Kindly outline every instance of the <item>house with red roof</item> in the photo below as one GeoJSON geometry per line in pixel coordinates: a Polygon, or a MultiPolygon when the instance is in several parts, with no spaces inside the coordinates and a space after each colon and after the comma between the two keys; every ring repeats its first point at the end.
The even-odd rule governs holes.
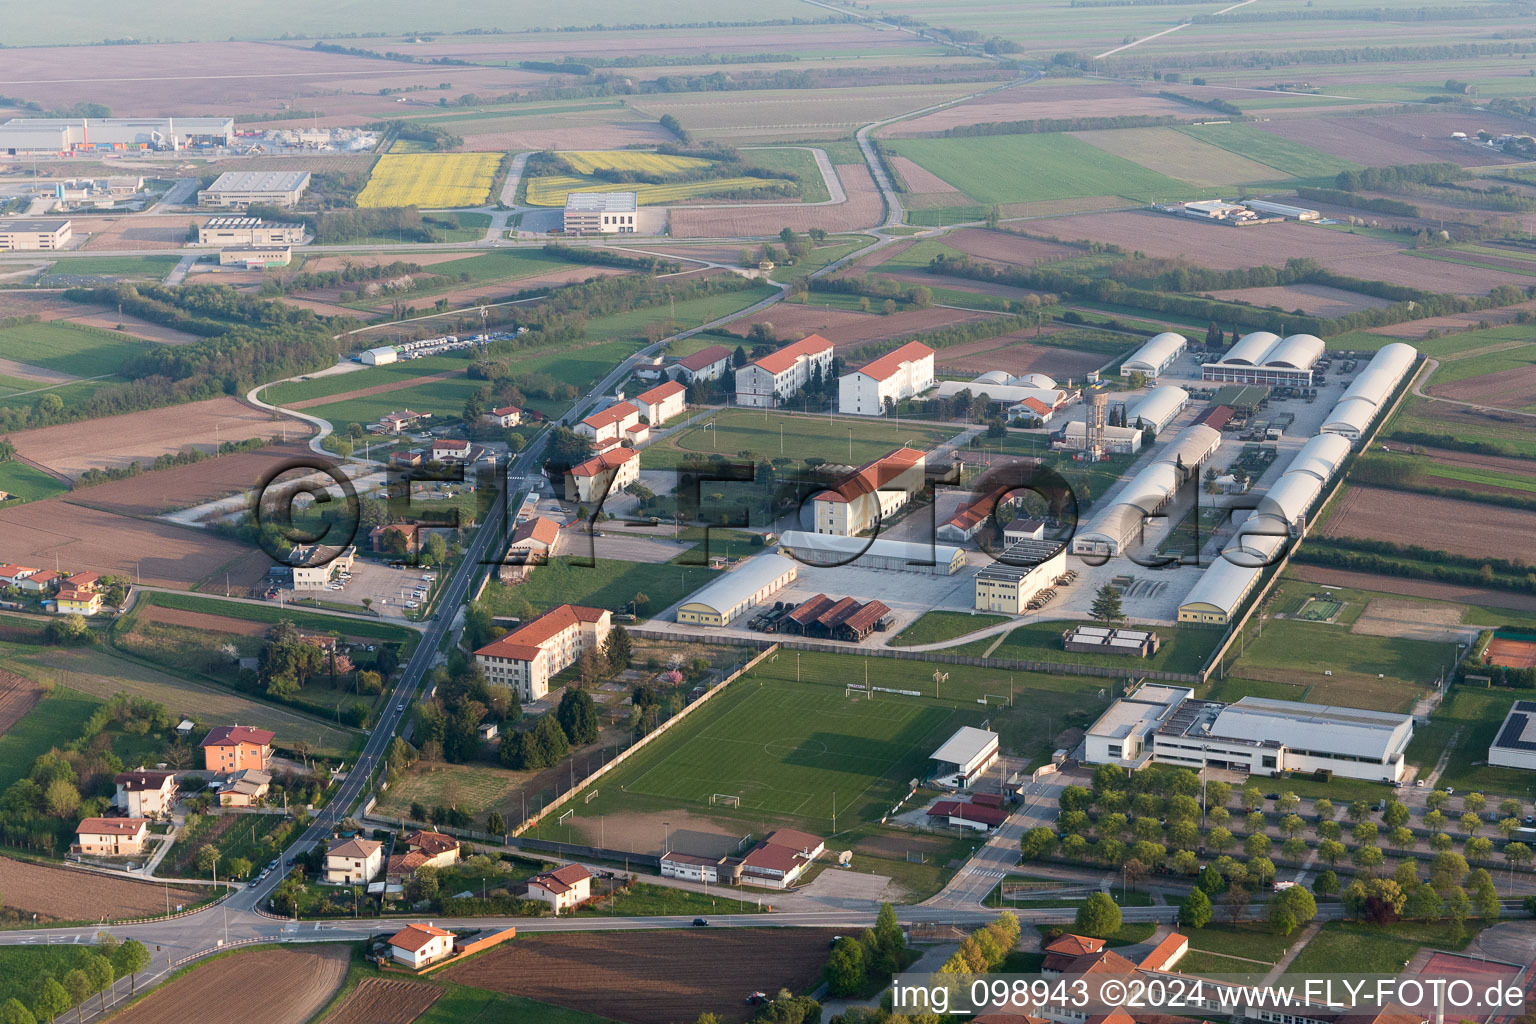
{"type": "Polygon", "coordinates": [[[31,574],[17,581],[15,585],[21,590],[31,593],[48,593],[65,578],[62,574],[53,570],[44,569],[31,574]]]}
{"type": "Polygon", "coordinates": [[[917,395],[934,385],[934,349],[913,340],[839,378],[839,412],[848,415],[878,416],[885,413],[887,402],[894,403],[917,395]]]}
{"type": "Polygon", "coordinates": [[[130,818],[114,818],[90,817],[81,821],[76,830],[77,839],[73,852],[85,855],[112,857],[133,857],[141,854],[148,835],[148,819],[140,817],[130,818]]]}
{"type": "Polygon", "coordinates": [[[430,924],[415,923],[407,926],[388,939],[391,958],[397,962],[415,968],[421,968],[453,954],[455,938],[453,933],[430,924]]]}
{"type": "Polygon", "coordinates": [[[1008,819],[1008,812],[1002,808],[953,799],[942,799],[930,806],[927,812],[930,821],[985,832],[1002,825],[1008,819]]]}
{"type": "Polygon", "coordinates": [[[565,477],[565,500],[589,504],[609,493],[618,491],[639,479],[639,452],[632,448],[613,447],[572,468],[565,477]]]}
{"type": "Polygon", "coordinates": [[[0,587],[17,586],[23,580],[39,572],[38,568],[23,566],[12,563],[0,564],[0,587]]]}
{"type": "Polygon", "coordinates": [[[791,829],[780,829],[770,833],[741,858],[737,871],[740,883],[778,889],[788,889],[812,862],[825,851],[824,840],[817,836],[791,829]]]}
{"type": "Polygon", "coordinates": [[[667,381],[643,392],[634,399],[633,403],[652,428],[663,425],[666,421],[685,412],[686,387],[675,381],[667,381]]]}
{"type": "Polygon", "coordinates": [[[686,385],[700,380],[705,381],[714,380],[724,376],[729,368],[733,353],[725,346],[716,343],[666,366],[666,372],[669,377],[686,385]]]}
{"type": "Polygon", "coordinates": [[[527,881],[527,898],[548,903],[557,916],[561,910],[575,908],[590,898],[592,874],[580,864],[568,864],[557,869],[534,876],[527,881]]]}
{"type": "Polygon", "coordinates": [[[781,348],[736,370],[736,401],[739,406],[759,408],[775,408],[790,399],[819,374],[823,379],[831,372],[834,350],[832,342],[816,333],[799,341],[781,348]]]}
{"type": "Polygon", "coordinates": [[[617,446],[626,440],[635,440],[648,432],[638,429],[644,426],[640,423],[641,411],[633,404],[624,400],[592,414],[577,423],[572,430],[579,434],[590,439],[595,450],[601,452],[617,446]]]}
{"type": "Polygon", "coordinates": [[[200,745],[204,753],[206,770],[222,774],[229,774],[247,769],[266,770],[270,767],[272,741],[276,734],[267,730],[246,726],[215,726],[200,745]]]}
{"type": "Polygon", "coordinates": [[[922,451],[901,447],[856,469],[831,488],[814,495],[815,533],[841,536],[859,536],[909,502],[926,484],[925,474],[926,458],[922,451]]]}
{"type": "Polygon", "coordinates": [[[481,421],[490,425],[507,428],[519,425],[521,421],[521,411],[518,407],[510,405],[491,409],[481,415],[481,421]]]}
{"type": "Polygon", "coordinates": [[[549,692],[549,680],[578,659],[583,651],[602,646],[611,628],[611,613],[604,609],[565,604],[556,607],[474,652],[475,661],[490,683],[515,687],[522,702],[537,700],[549,692]]]}

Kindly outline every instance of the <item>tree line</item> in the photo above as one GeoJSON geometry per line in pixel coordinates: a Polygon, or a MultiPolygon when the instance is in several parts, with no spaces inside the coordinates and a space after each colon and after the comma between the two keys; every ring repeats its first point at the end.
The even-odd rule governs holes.
{"type": "Polygon", "coordinates": [[[1064,132],[1129,128],[1170,126],[1183,123],[1181,119],[1172,116],[1132,115],[1114,116],[1089,116],[1066,118],[1030,119],[1000,122],[986,122],[955,126],[940,132],[932,133],[933,137],[967,137],[1064,132]]]}

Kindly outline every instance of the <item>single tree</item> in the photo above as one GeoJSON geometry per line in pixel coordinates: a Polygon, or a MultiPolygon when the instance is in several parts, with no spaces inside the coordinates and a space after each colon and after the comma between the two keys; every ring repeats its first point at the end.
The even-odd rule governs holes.
{"type": "Polygon", "coordinates": [[[36,1024],[36,1018],[28,1008],[15,997],[11,997],[6,1000],[4,1004],[0,1006],[0,1024],[36,1024]]]}
{"type": "Polygon", "coordinates": [[[73,968],[65,974],[62,984],[71,1002],[77,1010],[77,1022],[83,1024],[83,1008],[85,1003],[92,991],[91,980],[82,968],[73,968]]]}
{"type": "Polygon", "coordinates": [[[136,975],[149,966],[151,959],[150,953],[139,940],[129,939],[116,948],[112,955],[112,964],[118,976],[128,975],[130,979],[130,993],[136,992],[136,975]]]}
{"type": "Polygon", "coordinates": [[[837,940],[823,969],[823,977],[831,994],[839,996],[851,996],[860,991],[866,979],[864,947],[854,938],[845,936],[837,940]]]}
{"type": "Polygon", "coordinates": [[[1120,591],[1110,584],[1105,584],[1098,589],[1090,610],[1091,617],[1098,621],[1106,623],[1116,623],[1124,620],[1124,615],[1120,591]]]}
{"type": "Polygon", "coordinates": [[[1107,938],[1119,931],[1122,923],[1121,910],[1109,895],[1103,892],[1094,892],[1079,906],[1075,919],[1075,931],[1084,935],[1101,938],[1107,938]]]}
{"type": "Polygon", "coordinates": [[[72,1006],[68,993],[59,981],[50,976],[45,979],[35,994],[32,1008],[35,1015],[52,1023],[58,1015],[66,1012],[72,1006]]]}
{"type": "Polygon", "coordinates": [[[1205,892],[1197,886],[1191,890],[1189,894],[1180,905],[1179,922],[1186,927],[1197,929],[1202,928],[1209,923],[1213,915],[1213,909],[1209,898],[1205,892]]]}

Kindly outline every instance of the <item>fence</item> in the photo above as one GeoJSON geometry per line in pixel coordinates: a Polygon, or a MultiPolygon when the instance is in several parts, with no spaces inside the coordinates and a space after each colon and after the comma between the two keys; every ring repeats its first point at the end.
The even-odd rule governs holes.
{"type": "Polygon", "coordinates": [[[687,633],[630,626],[631,634],[649,638],[720,645],[765,647],[765,652],[774,648],[814,651],[957,665],[967,665],[997,670],[1065,674],[1120,679],[1130,675],[1151,679],[1195,685],[1202,681],[1200,675],[1150,670],[1139,667],[1139,659],[1127,657],[1125,666],[1107,666],[991,658],[934,651],[920,652],[907,649],[874,648],[810,640],[769,639],[729,634],[687,633]]]}
{"type": "Polygon", "coordinates": [[[614,758],[606,763],[521,823],[513,834],[520,835],[552,811],[562,806],[574,797],[585,786],[607,774],[624,762],[637,751],[642,749],[672,728],[778,649],[778,644],[771,644],[756,656],[728,675],[693,702],[668,719],[614,758]]]}

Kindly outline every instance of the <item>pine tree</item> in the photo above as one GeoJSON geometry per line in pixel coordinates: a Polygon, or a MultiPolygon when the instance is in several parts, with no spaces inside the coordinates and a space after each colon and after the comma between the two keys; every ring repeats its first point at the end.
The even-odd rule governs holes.
{"type": "Polygon", "coordinates": [[[1119,590],[1108,584],[1104,584],[1097,592],[1090,610],[1091,617],[1099,622],[1111,623],[1121,621],[1125,618],[1121,602],[1121,596],[1119,590]]]}
{"type": "Polygon", "coordinates": [[[583,745],[597,740],[599,728],[598,714],[592,697],[586,691],[566,688],[556,711],[556,717],[565,736],[572,745],[583,745]]]}

